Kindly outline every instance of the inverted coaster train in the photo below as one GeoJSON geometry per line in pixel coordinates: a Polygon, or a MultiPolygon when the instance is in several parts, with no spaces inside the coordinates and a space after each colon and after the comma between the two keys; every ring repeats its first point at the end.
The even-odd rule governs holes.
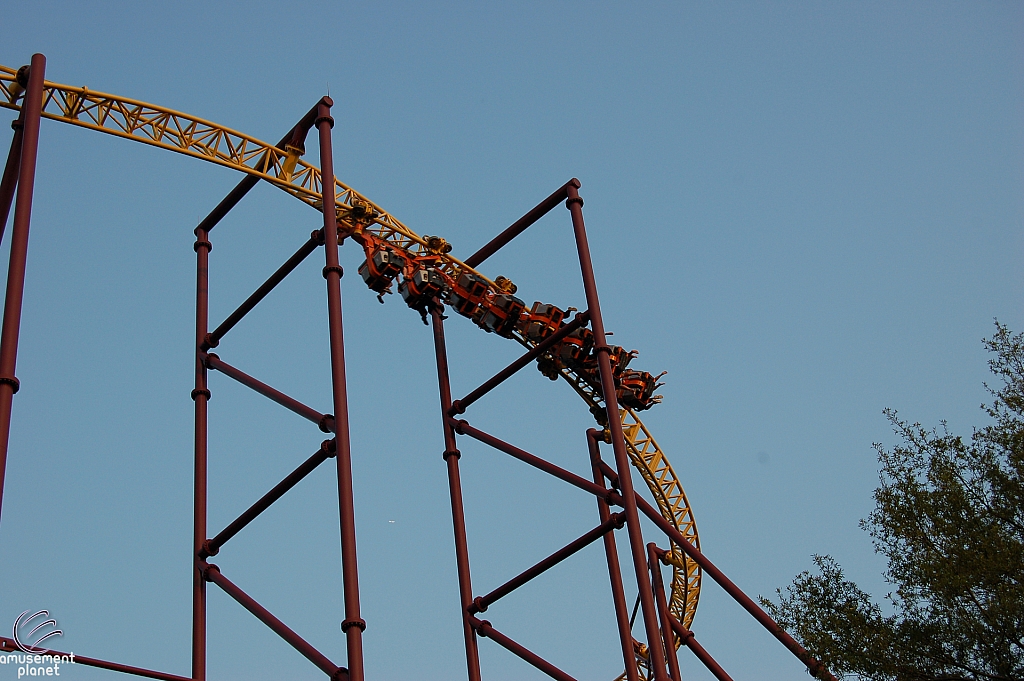
{"type": "MultiPolygon", "coordinates": [[[[21,70],[0,66],[0,106],[20,112],[0,187],[0,239],[13,203],[15,212],[0,350],[0,510],[9,440],[12,400],[19,387],[15,369],[40,119],[59,121],[148,144],[241,171],[245,177],[196,228],[197,306],[195,412],[195,485],[192,680],[206,679],[206,583],[215,583],[334,680],[363,681],[362,636],[367,625],[360,615],[350,459],[338,247],[347,238],[360,245],[367,256],[358,271],[366,285],[383,299],[395,282],[404,302],[433,327],[467,661],[468,679],[481,680],[477,638],[489,638],[555,679],[574,678],[477,617],[491,604],[600,538],[604,543],[624,666],[620,679],[681,681],[676,649],[687,645],[718,679],[730,678],[690,632],[704,573],[708,574],[821,679],[834,678],[700,552],[697,530],[683,489],[667,458],[636,414],[656,404],[657,376],[628,367],[635,353],[607,344],[583,219],[578,180],[569,181],[476,253],[460,261],[442,236],[419,236],[383,209],[333,177],[331,98],[324,97],[274,146],[200,118],[134,100],[44,80],[45,58],[38,54],[21,70]],[[231,538],[326,459],[335,458],[338,470],[347,665],[335,664],[261,606],[207,561],[231,538]],[[456,436],[470,436],[596,496],[600,525],[483,597],[475,596],[471,585],[456,436]],[[209,370],[225,374],[334,434],[305,462],[212,539],[206,528],[207,407],[209,370]],[[249,376],[212,353],[226,334],[299,264],[322,245],[325,252],[334,414],[321,413],[249,376]],[[208,330],[208,275],[211,229],[262,179],[324,213],[324,224],[277,271],[212,332],[208,330]],[[477,429],[459,416],[500,383],[535,360],[545,377],[565,380],[588,406],[601,428],[586,431],[592,478],[581,477],[477,429]],[[489,278],[475,268],[563,201],[569,209],[580,261],[588,309],[576,314],[539,301],[528,309],[507,277],[489,278]],[[528,352],[464,398],[452,401],[444,337],[444,305],[488,331],[522,344],[528,352]],[[613,531],[626,526],[646,642],[634,640],[613,531]],[[639,517],[642,512],[668,537],[667,550],[643,542],[639,517]],[[306,136],[317,127],[321,169],[303,161],[306,136]],[[639,472],[656,503],[652,505],[633,492],[630,465],[639,472]],[[600,444],[612,447],[614,467],[601,459],[600,444]],[[670,566],[673,577],[666,591],[660,565],[670,566]]],[[[79,663],[151,678],[181,681],[186,677],[76,655],[79,663]]],[[[15,650],[15,640],[0,637],[1,650],[15,650]]]]}

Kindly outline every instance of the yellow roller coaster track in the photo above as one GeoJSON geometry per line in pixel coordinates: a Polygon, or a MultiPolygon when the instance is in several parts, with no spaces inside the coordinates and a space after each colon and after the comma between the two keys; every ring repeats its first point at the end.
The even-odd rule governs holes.
{"type": "MultiPolygon", "coordinates": [[[[166,108],[118,96],[46,81],[44,85],[42,117],[140,142],[230,168],[263,179],[318,210],[322,210],[320,169],[301,160],[298,149],[284,150],[218,124],[166,108]]],[[[632,462],[647,484],[663,516],[672,522],[693,545],[699,548],[697,529],[680,481],[664,453],[633,410],[623,408],[622,415],[626,443],[632,462]]],[[[337,223],[344,232],[367,231],[408,253],[419,255],[427,253],[427,241],[377,205],[341,182],[336,181],[337,223]]],[[[701,582],[700,567],[678,550],[669,554],[673,572],[669,609],[686,627],[690,627],[696,610],[701,582]]],[[[0,65],[0,107],[19,111],[23,88],[17,84],[15,69],[0,65]]],[[[584,379],[567,367],[560,374],[592,408],[604,401],[584,379]]],[[[451,255],[442,254],[442,269],[455,278],[463,272],[474,272],[493,285],[492,281],[451,255]]],[[[516,340],[528,348],[534,344],[517,333],[516,340]]]]}

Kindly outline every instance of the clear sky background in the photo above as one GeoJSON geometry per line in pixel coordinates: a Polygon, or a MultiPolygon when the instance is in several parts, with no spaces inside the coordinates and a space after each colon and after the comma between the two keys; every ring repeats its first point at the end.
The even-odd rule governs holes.
{"type": "MultiPolygon", "coordinates": [[[[862,586],[882,598],[884,568],[857,522],[870,512],[878,472],[872,442],[895,442],[881,409],[966,434],[981,421],[987,357],[979,340],[993,333],[993,318],[1024,331],[1020,266],[1024,252],[1024,9],[1017,3],[530,4],[234,3],[40,2],[7,5],[0,26],[0,63],[16,68],[42,51],[50,80],[159,103],[275,142],[329,87],[334,106],[336,174],[422,234],[441,234],[465,257],[571,177],[579,177],[606,322],[618,343],[641,351],[636,367],[667,374],[664,403],[643,415],[686,487],[706,554],[751,595],[770,595],[824,552],[835,556],[862,586]]],[[[82,654],[188,675],[192,498],[193,227],[240,178],[224,168],[70,126],[43,122],[11,444],[0,536],[0,632],[24,609],[48,608],[66,632],[60,646],[82,654]]],[[[451,527],[429,330],[394,295],[381,307],[355,274],[363,254],[348,244],[342,250],[359,550],[368,680],[451,679],[464,677],[451,527]]],[[[339,663],[344,663],[336,485],[327,464],[224,548],[216,560],[224,573],[339,663]]],[[[487,449],[466,443],[462,460],[475,588],[484,593],[597,523],[592,498],[487,449]]],[[[581,679],[612,679],[622,670],[599,543],[487,612],[493,624],[581,679]]],[[[319,447],[321,432],[215,373],[211,377],[210,530],[215,532],[319,447]]],[[[315,255],[222,342],[222,358],[324,411],[330,411],[325,288],[315,255]]],[[[261,185],[212,233],[211,322],[217,323],[307,238],[321,216],[278,190],[261,185]]],[[[588,471],[583,432],[593,422],[578,397],[530,368],[481,404],[472,421],[578,472],[588,471]]],[[[210,586],[210,679],[318,679],[323,675],[214,586],[210,586]]],[[[482,268],[514,279],[524,300],[584,307],[567,213],[561,207],[482,268]]],[[[799,664],[707,579],[693,631],[735,678],[802,678],[799,664]]],[[[517,354],[517,347],[454,315],[448,326],[455,393],[463,394],[517,354]]],[[[487,640],[479,644],[487,681],[541,678],[540,674],[487,640]]],[[[685,652],[687,679],[711,677],[685,652]]],[[[107,678],[114,675],[77,666],[68,678],[107,678]]]]}

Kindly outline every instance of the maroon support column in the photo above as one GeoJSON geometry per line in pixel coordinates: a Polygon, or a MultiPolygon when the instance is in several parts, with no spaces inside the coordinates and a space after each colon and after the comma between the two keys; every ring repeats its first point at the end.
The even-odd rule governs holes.
{"type": "Polygon", "coordinates": [[[456,446],[455,435],[447,416],[452,405],[451,392],[441,309],[440,304],[436,302],[431,308],[431,317],[437,366],[445,449],[443,456],[447,465],[454,531],[457,566],[469,681],[480,681],[481,677],[476,635],[469,609],[473,599],[459,464],[460,453],[456,446]]]}
{"type": "Polygon", "coordinates": [[[334,121],[329,112],[334,101],[325,96],[320,103],[315,124],[319,133],[326,264],[323,274],[327,284],[331,362],[337,462],[345,616],[341,626],[346,635],[349,677],[353,681],[363,681],[364,673],[361,635],[366,625],[360,614],[353,493],[342,317],[342,304],[340,283],[342,274],[338,256],[338,233],[335,200],[335,183],[331,131],[334,121]]]}
{"type": "Polygon", "coordinates": [[[675,681],[681,681],[681,676],[676,651],[673,631],[670,622],[672,616],[669,609],[664,582],[661,572],[659,556],[657,552],[657,546],[653,543],[648,543],[648,549],[649,563],[656,603],[659,611],[661,626],[670,676],[675,681]]]}
{"type": "Polygon", "coordinates": [[[196,295],[196,341],[195,386],[191,394],[195,404],[194,447],[194,528],[193,583],[192,662],[192,678],[196,681],[203,681],[206,677],[206,581],[203,571],[203,553],[207,536],[207,469],[208,447],[208,402],[211,396],[207,381],[207,368],[204,361],[205,354],[201,348],[208,331],[209,277],[209,255],[212,248],[207,230],[199,226],[195,231],[196,239],[194,246],[197,256],[196,295]]]}
{"type": "Polygon", "coordinates": [[[29,80],[22,106],[22,118],[23,126],[14,222],[2,326],[0,330],[0,509],[2,509],[3,486],[9,443],[13,396],[20,386],[16,376],[16,362],[24,289],[31,210],[38,143],[45,64],[45,56],[36,53],[31,60],[29,80]]]}
{"type": "Polygon", "coordinates": [[[12,124],[14,131],[12,138],[11,146],[0,185],[0,242],[4,233],[17,186],[21,155],[24,112],[24,107],[18,117],[12,124]]]}
{"type": "Polygon", "coordinates": [[[589,248],[582,213],[583,202],[578,193],[579,181],[568,183],[566,204],[571,214],[593,334],[611,439],[627,523],[628,535],[639,591],[652,668],[656,681],[669,681],[664,664],[665,658],[647,563],[646,552],[640,526],[631,474],[615,392],[614,378],[610,361],[610,348],[607,343],[589,248]]]}
{"type": "MultiPolygon", "coordinates": [[[[615,537],[613,533],[609,533],[604,536],[604,542],[617,625],[618,627],[627,681],[639,681],[631,631],[628,608],[624,593],[615,537]]],[[[594,483],[605,486],[604,477],[600,467],[600,454],[598,438],[602,436],[602,432],[591,428],[587,433],[588,446],[591,458],[594,483]]],[[[610,516],[609,504],[598,496],[597,500],[600,520],[605,523],[610,516]]]]}

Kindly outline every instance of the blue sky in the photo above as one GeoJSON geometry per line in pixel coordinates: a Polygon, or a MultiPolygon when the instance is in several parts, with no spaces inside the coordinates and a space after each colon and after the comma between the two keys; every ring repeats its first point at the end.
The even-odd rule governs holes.
{"type": "MultiPolygon", "coordinates": [[[[42,51],[49,79],[161,104],[274,142],[330,87],[337,175],[421,234],[443,234],[464,258],[572,176],[579,177],[605,318],[617,342],[640,351],[637,367],[667,374],[664,403],[643,416],[684,482],[707,555],[750,594],[769,595],[811,564],[811,553],[831,553],[864,588],[884,596],[883,566],[857,522],[870,512],[878,473],[872,442],[894,442],[881,410],[964,433],[980,422],[987,374],[982,344],[997,319],[1024,330],[1020,276],[1024,214],[1024,11],[1013,3],[531,4],[236,3],[155,5],[36,2],[6,8],[0,62],[15,68],[42,51]]],[[[239,179],[220,167],[47,121],[42,129],[12,437],[0,536],[0,624],[28,608],[48,608],[63,625],[65,649],[184,675],[189,669],[192,432],[193,226],[239,179]]],[[[342,248],[359,549],[368,679],[458,679],[463,671],[452,541],[429,331],[394,296],[382,307],[354,275],[362,254],[342,248]]],[[[325,466],[229,544],[216,559],[222,571],[334,659],[344,663],[336,490],[325,466]]],[[[597,523],[590,498],[486,449],[465,444],[463,469],[475,590],[487,591],[597,523]]],[[[580,678],[613,678],[619,671],[602,550],[596,545],[488,612],[492,623],[580,678]]],[[[216,374],[211,381],[210,527],[219,529],[316,449],[323,434],[216,374]]],[[[330,403],[324,285],[313,257],[221,343],[221,357],[324,411],[330,403]]],[[[276,189],[261,186],[212,233],[211,318],[216,323],[302,243],[321,217],[276,189]]],[[[586,408],[569,391],[530,369],[483,402],[473,421],[571,469],[585,473],[586,408]]],[[[227,597],[210,588],[210,679],[319,678],[317,671],[227,597]]],[[[524,300],[582,307],[583,298],[567,214],[559,208],[482,268],[514,279],[524,300]]],[[[799,665],[706,579],[693,631],[735,678],[797,678],[799,665]]],[[[448,326],[455,393],[464,393],[516,355],[517,348],[454,317],[448,326]]],[[[480,649],[487,680],[542,678],[490,641],[480,649]]],[[[693,658],[681,655],[688,678],[709,678],[693,658]]],[[[111,675],[81,667],[66,672],[83,680],[111,675]]]]}

